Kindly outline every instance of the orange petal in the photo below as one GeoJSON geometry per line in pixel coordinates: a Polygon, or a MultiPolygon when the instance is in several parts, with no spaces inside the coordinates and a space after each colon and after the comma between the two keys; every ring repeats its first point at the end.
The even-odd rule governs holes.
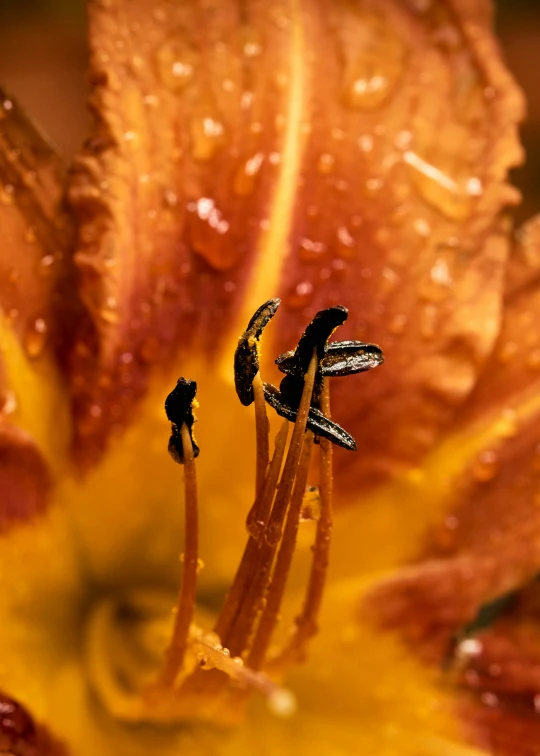
{"type": "Polygon", "coordinates": [[[70,195],[79,223],[77,263],[82,273],[84,299],[98,338],[81,356],[75,389],[79,435],[87,455],[103,446],[113,418],[119,429],[146,386],[151,363],[165,362],[189,346],[214,358],[234,341],[257,306],[270,296],[283,295],[282,324],[276,349],[291,348],[316,309],[338,301],[352,308],[348,334],[380,342],[389,356],[383,372],[360,389],[365,397],[354,417],[346,417],[350,386],[337,388],[336,417],[353,430],[362,427],[361,450],[347,476],[355,485],[417,460],[432,445],[471,389],[497,334],[501,285],[507,250],[506,234],[497,221],[501,210],[518,199],[506,184],[507,169],[522,158],[515,131],[523,110],[522,97],[502,64],[490,29],[491,15],[486,2],[440,2],[429,8],[391,0],[379,4],[294,0],[278,5],[223,0],[211,9],[196,1],[180,4],[115,1],[90,5],[92,103],[98,115],[98,128],[76,166],[70,195]]]}
{"type": "MultiPolygon", "coordinates": [[[[493,353],[482,374],[478,386],[463,409],[452,434],[440,452],[441,466],[446,461],[447,477],[444,488],[447,509],[442,521],[427,534],[422,560],[415,565],[399,570],[372,593],[367,605],[383,626],[398,630],[423,657],[439,660],[451,651],[453,638],[474,620],[483,605],[536,580],[540,568],[540,334],[537,326],[540,313],[540,243],[538,219],[534,219],[522,230],[512,256],[502,330],[493,353]]],[[[494,752],[521,754],[518,735],[533,743],[535,730],[535,697],[540,695],[539,678],[525,675],[527,663],[531,675],[532,651],[540,648],[537,637],[522,629],[522,615],[513,613],[484,636],[493,646],[484,656],[468,663],[469,676],[463,679],[468,686],[483,668],[499,664],[497,657],[509,644],[515,649],[492,681],[484,678],[476,685],[483,709],[465,706],[466,717],[477,722],[483,744],[492,737],[494,752]],[[517,643],[515,633],[524,635],[517,643]],[[496,702],[499,688],[503,698],[496,702]]],[[[437,499],[441,489],[433,489],[432,507],[441,509],[437,499]]]]}
{"type": "Polygon", "coordinates": [[[47,465],[30,436],[17,429],[0,423],[0,489],[1,493],[0,508],[0,535],[15,523],[27,520],[45,511],[51,490],[51,481],[47,465]]]}
{"type": "Polygon", "coordinates": [[[34,756],[68,756],[68,752],[65,746],[54,739],[43,726],[35,724],[29,713],[22,705],[10,698],[0,693],[0,752],[34,756]]]}
{"type": "Polygon", "coordinates": [[[71,273],[67,250],[71,236],[71,226],[61,206],[65,172],[62,160],[12,99],[0,91],[0,227],[2,231],[0,256],[0,534],[11,526],[43,512],[48,504],[50,484],[48,461],[60,456],[48,430],[65,428],[65,416],[60,409],[65,388],[58,393],[58,377],[55,365],[57,359],[66,361],[69,341],[65,325],[73,320],[72,298],[68,289],[71,273]]]}
{"type": "Polygon", "coordinates": [[[2,229],[2,244],[0,250],[0,303],[7,326],[16,333],[30,359],[39,358],[47,345],[60,352],[65,360],[67,349],[67,334],[62,329],[72,316],[67,309],[73,303],[70,263],[67,253],[71,237],[71,224],[62,208],[65,174],[64,163],[46,139],[29,120],[13,98],[0,91],[0,225],[2,229]]]}

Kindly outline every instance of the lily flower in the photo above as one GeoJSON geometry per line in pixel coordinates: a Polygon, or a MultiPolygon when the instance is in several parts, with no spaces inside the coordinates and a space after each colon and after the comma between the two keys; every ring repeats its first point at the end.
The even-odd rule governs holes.
{"type": "Polygon", "coordinates": [[[540,639],[538,630],[539,512],[540,241],[538,220],[515,235],[507,212],[520,196],[508,183],[508,170],[523,159],[516,131],[525,110],[521,94],[499,56],[488,0],[275,0],[185,0],[88,0],[91,102],[97,125],[71,167],[63,161],[8,93],[0,96],[0,576],[0,751],[19,755],[260,754],[460,756],[535,754],[540,730],[540,639]]]}

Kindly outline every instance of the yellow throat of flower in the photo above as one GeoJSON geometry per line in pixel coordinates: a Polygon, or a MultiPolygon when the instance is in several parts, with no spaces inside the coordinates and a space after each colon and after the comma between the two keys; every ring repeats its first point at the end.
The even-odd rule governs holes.
{"type": "Polygon", "coordinates": [[[259,342],[263,330],[278,308],[279,300],[270,300],[258,309],[239,341],[235,357],[235,383],[242,404],[255,404],[256,446],[256,497],[247,517],[248,539],[233,581],[214,626],[205,628],[196,604],[197,574],[199,569],[196,458],[200,451],[192,435],[197,384],[182,377],[168,397],[164,408],[173,427],[168,452],[184,469],[185,528],[182,583],[172,620],[165,607],[167,599],[150,593],[132,595],[122,607],[112,603],[101,605],[88,624],[88,669],[96,690],[112,714],[124,720],[166,723],[194,719],[229,725],[242,721],[245,704],[252,692],[264,695],[275,715],[288,716],[296,710],[294,695],[281,685],[289,666],[305,660],[310,639],[316,634],[328,566],[332,524],[332,443],[354,450],[354,440],[330,419],[329,377],[363,371],[380,364],[383,355],[378,347],[357,342],[327,342],[330,335],[347,317],[346,308],[336,307],[321,311],[305,331],[296,349],[275,360],[285,376],[278,389],[262,381],[259,370],[259,342]],[[317,518],[310,571],[307,577],[303,602],[289,637],[277,647],[274,640],[298,536],[299,524],[303,518],[317,518]],[[267,402],[284,418],[270,454],[267,402]],[[289,422],[295,422],[289,439],[289,422]]]}

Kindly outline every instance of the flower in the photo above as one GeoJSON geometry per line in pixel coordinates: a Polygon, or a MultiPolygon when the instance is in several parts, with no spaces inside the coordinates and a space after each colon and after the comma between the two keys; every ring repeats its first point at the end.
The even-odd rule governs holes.
{"type": "MultiPolygon", "coordinates": [[[[0,526],[2,530],[0,624],[1,748],[31,754],[60,753],[55,737],[76,754],[200,753],[429,754],[525,753],[534,739],[538,702],[535,577],[538,572],[537,394],[539,347],[535,324],[538,293],[538,223],[532,220],[515,241],[505,210],[520,199],[507,182],[507,170],[522,158],[515,130],[523,112],[522,98],[500,58],[490,30],[488,2],[393,0],[378,4],[308,0],[262,3],[95,0],[89,3],[92,102],[98,124],[70,172],[9,96],[2,97],[0,128],[1,307],[0,526]],[[179,375],[196,380],[201,404],[197,426],[201,569],[196,623],[210,629],[245,546],[244,521],[253,497],[255,456],[250,412],[235,399],[231,357],[250,317],[262,301],[280,295],[280,327],[268,327],[260,369],[271,381],[274,357],[291,370],[291,351],[316,312],[342,303],[351,311],[342,338],[376,341],[385,349],[386,365],[371,376],[335,382],[331,416],[355,436],[359,452],[335,452],[336,517],[327,593],[307,663],[287,671],[286,684],[298,699],[298,712],[289,719],[274,718],[261,699],[227,710],[243,721],[223,729],[212,690],[203,716],[159,715],[146,682],[171,628],[168,613],[176,594],[183,527],[182,476],[165,451],[170,430],[162,405],[179,375]]],[[[285,632],[303,599],[314,527],[308,523],[299,535],[297,562],[289,578],[281,623],[285,632]]]]}

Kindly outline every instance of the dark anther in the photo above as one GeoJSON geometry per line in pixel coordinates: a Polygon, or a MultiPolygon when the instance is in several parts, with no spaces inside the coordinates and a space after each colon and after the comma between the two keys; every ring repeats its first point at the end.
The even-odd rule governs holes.
{"type": "Polygon", "coordinates": [[[317,350],[317,356],[320,362],[326,354],[328,339],[336,328],[345,322],[348,316],[348,310],[342,306],[334,306],[318,312],[301,337],[295,350],[284,354],[277,358],[276,362],[280,370],[292,376],[303,377],[307,372],[314,350],[317,350]]]}
{"type": "Polygon", "coordinates": [[[184,463],[184,455],[181,434],[181,427],[185,423],[189,430],[193,446],[194,458],[199,455],[199,448],[193,438],[192,429],[195,419],[193,413],[193,406],[195,399],[197,389],[197,385],[195,381],[181,377],[177,382],[176,386],[169,394],[165,402],[165,410],[167,417],[171,423],[171,435],[169,441],[168,449],[171,456],[177,463],[184,463]]]}
{"type": "Polygon", "coordinates": [[[252,386],[253,381],[259,370],[259,363],[258,342],[265,327],[275,314],[280,304],[281,299],[270,299],[258,308],[250,320],[247,328],[242,335],[239,340],[234,359],[234,371],[236,392],[242,404],[247,407],[255,400],[252,386]]]}
{"type": "Polygon", "coordinates": [[[327,345],[326,353],[319,364],[323,377],[330,377],[345,376],[362,372],[372,369],[383,363],[384,357],[382,349],[374,344],[368,344],[357,341],[343,341],[339,342],[332,342],[327,345]]]}
{"type": "MultiPolygon", "coordinates": [[[[333,443],[344,448],[353,451],[357,451],[356,443],[353,437],[337,424],[323,415],[322,411],[312,406],[309,411],[307,423],[307,428],[312,431],[315,435],[327,439],[333,443]]],[[[273,385],[265,383],[264,388],[265,401],[276,410],[277,414],[293,422],[297,419],[297,410],[284,400],[282,393],[273,385]]]]}

